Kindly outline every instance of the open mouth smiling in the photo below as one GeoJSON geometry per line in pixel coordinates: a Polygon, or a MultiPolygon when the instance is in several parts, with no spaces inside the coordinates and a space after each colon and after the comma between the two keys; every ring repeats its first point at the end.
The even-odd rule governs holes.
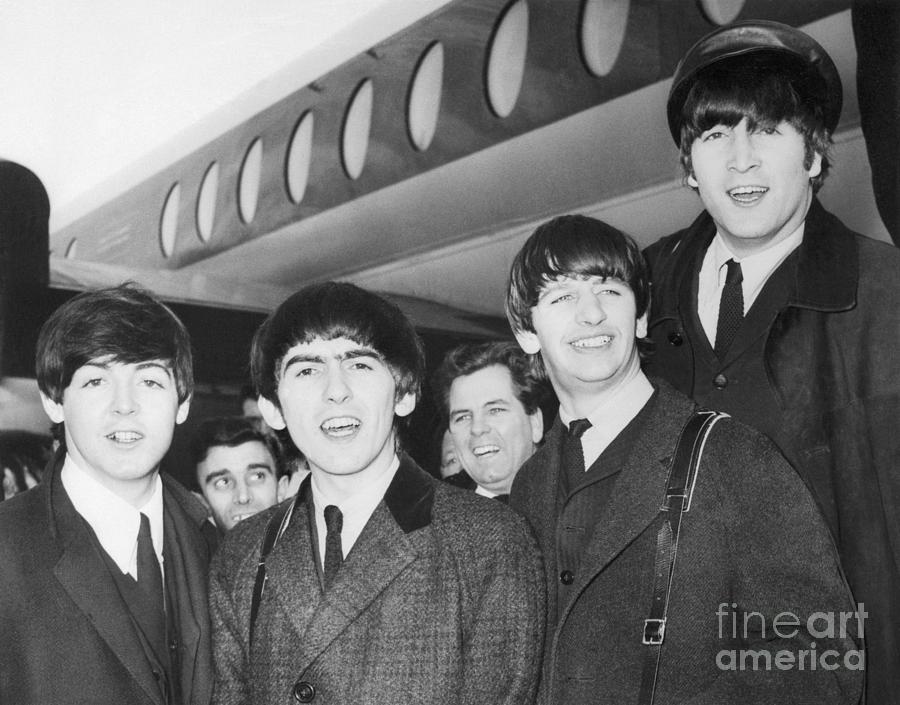
{"type": "Polygon", "coordinates": [[[358,430],[361,425],[361,421],[355,417],[345,416],[328,419],[322,423],[320,427],[324,434],[333,438],[343,438],[351,436],[358,430]]]}
{"type": "Polygon", "coordinates": [[[728,191],[727,193],[732,200],[744,205],[750,205],[759,201],[768,192],[768,188],[760,186],[739,186],[728,191]]]}
{"type": "Polygon", "coordinates": [[[486,445],[481,445],[473,448],[472,452],[475,457],[480,459],[481,458],[488,457],[500,452],[500,447],[493,444],[488,444],[486,445]]]}
{"type": "Polygon", "coordinates": [[[603,347],[610,344],[612,341],[612,336],[604,334],[589,337],[576,339],[570,343],[573,348],[580,349],[594,349],[603,347]]]}
{"type": "Polygon", "coordinates": [[[114,431],[106,436],[107,438],[115,443],[122,444],[130,444],[135,443],[143,438],[143,435],[134,431],[114,431]]]}

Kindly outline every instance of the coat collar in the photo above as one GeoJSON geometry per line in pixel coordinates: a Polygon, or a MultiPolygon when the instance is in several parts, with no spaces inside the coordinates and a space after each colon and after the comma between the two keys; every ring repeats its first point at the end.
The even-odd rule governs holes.
{"type": "MultiPolygon", "coordinates": [[[[806,216],[803,240],[797,251],[796,279],[788,305],[798,307],[831,312],[850,310],[855,306],[859,275],[858,250],[853,233],[823,208],[815,197],[806,216]]],[[[692,277],[696,275],[702,256],[715,234],[715,225],[707,211],[703,211],[660,255],[664,269],[672,273],[672,283],[654,281],[660,291],[674,293],[679,291],[680,296],[660,295],[655,302],[659,307],[655,319],[675,317],[684,292],[690,290],[692,277]]]]}
{"type": "Polygon", "coordinates": [[[355,621],[420,554],[420,540],[417,531],[428,527],[431,522],[436,480],[423,471],[407,456],[403,455],[398,469],[381,503],[376,508],[359,539],[347,556],[332,587],[323,594],[316,567],[312,494],[307,477],[300,486],[290,526],[267,561],[270,593],[279,604],[276,614],[283,615],[295,633],[298,650],[294,666],[300,673],[355,621]]]}

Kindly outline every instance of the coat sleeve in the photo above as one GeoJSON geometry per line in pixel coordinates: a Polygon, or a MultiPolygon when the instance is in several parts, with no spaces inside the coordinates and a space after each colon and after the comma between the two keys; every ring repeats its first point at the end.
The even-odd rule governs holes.
{"type": "Polygon", "coordinates": [[[210,614],[213,627],[213,650],[215,669],[215,678],[212,701],[213,705],[247,705],[251,704],[249,663],[245,637],[247,627],[246,623],[245,606],[235,604],[228,572],[219,554],[212,563],[209,585],[210,614]]]}
{"type": "Polygon", "coordinates": [[[714,686],[714,701],[707,692],[698,702],[804,702],[857,704],[864,679],[860,618],[843,575],[836,550],[821,513],[801,479],[768,439],[729,419],[718,426],[700,472],[710,472],[710,491],[704,499],[717,504],[721,512],[707,530],[721,532],[726,540],[721,544],[727,555],[726,592],[715,596],[714,621],[716,632],[716,667],[721,673],[714,686]]]}
{"type": "Polygon", "coordinates": [[[545,588],[540,550],[522,519],[504,510],[504,519],[508,519],[497,531],[486,533],[481,553],[489,558],[469,574],[473,608],[468,616],[463,637],[462,670],[460,704],[527,705],[534,702],[541,669],[541,656],[545,631],[545,588]]]}

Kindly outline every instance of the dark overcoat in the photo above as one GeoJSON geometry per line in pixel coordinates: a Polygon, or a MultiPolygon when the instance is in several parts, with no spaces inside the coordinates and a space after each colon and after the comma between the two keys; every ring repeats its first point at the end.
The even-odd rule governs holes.
{"type": "MultiPolygon", "coordinates": [[[[806,621],[814,612],[849,613],[854,609],[827,528],[803,483],[766,437],[726,417],[714,426],[705,446],[689,509],[683,519],[661,657],[655,704],[809,703],[857,703],[863,680],[855,634],[857,621],[848,617],[846,635],[812,635],[806,621]],[[841,668],[809,670],[810,650],[820,654],[833,648],[841,668]],[[803,624],[795,630],[773,631],[774,618],[780,613],[803,624]],[[793,667],[777,669],[775,659],[781,651],[794,655],[793,667]],[[746,627],[742,614],[752,614],[746,627]]],[[[557,418],[541,449],[522,467],[513,484],[510,504],[530,520],[543,550],[549,588],[548,609],[551,616],[548,627],[540,702],[559,705],[636,703],[648,649],[642,642],[644,623],[650,612],[656,546],[667,475],[681,430],[697,406],[661,381],[639,435],[590,538],[564,604],[556,604],[560,573],[556,557],[558,522],[562,426],[557,418]]]]}
{"type": "Polygon", "coordinates": [[[252,650],[248,645],[250,607],[264,527],[277,508],[247,520],[231,532],[215,557],[210,578],[211,603],[215,632],[216,687],[214,700],[218,705],[292,703],[295,692],[300,701],[326,704],[499,705],[528,705],[536,694],[544,629],[544,581],[540,554],[524,521],[502,504],[436,481],[405,456],[387,491],[326,592],[321,585],[314,544],[310,479],[301,484],[290,525],[266,561],[268,579],[255,628],[252,650]]]}
{"type": "MultiPolygon", "coordinates": [[[[869,703],[895,702],[900,689],[900,425],[900,249],[852,232],[814,200],[806,220],[804,238],[798,250],[787,303],[763,329],[765,378],[774,393],[778,408],[754,413],[738,402],[723,408],[741,421],[766,430],[813,491],[831,530],[856,601],[865,604],[869,703]]],[[[706,341],[693,339],[686,319],[696,302],[693,292],[702,256],[715,234],[715,224],[705,211],[690,227],[656,243],[646,251],[652,269],[653,301],[649,331],[655,347],[648,369],[688,395],[695,396],[694,357],[706,341]]],[[[719,409],[714,398],[699,401],[719,409]]]]}
{"type": "MultiPolygon", "coordinates": [[[[164,698],[133,622],[90,532],[90,527],[73,507],[59,479],[64,454],[60,454],[45,474],[45,481],[37,487],[0,504],[0,704],[21,705],[164,705],[164,698]]],[[[208,705],[212,690],[212,662],[210,624],[206,598],[210,546],[202,529],[208,517],[204,509],[176,480],[162,474],[168,548],[172,531],[177,538],[173,553],[166,556],[168,571],[178,562],[177,583],[179,610],[181,687],[186,705],[208,705]]]]}

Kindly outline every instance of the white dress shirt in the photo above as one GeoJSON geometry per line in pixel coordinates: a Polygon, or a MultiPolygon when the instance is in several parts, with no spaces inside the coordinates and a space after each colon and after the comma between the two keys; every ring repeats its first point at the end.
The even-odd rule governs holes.
{"type": "MultiPolygon", "coordinates": [[[[589,469],[601,454],[643,408],[652,395],[654,390],[652,385],[642,371],[638,369],[636,373],[626,381],[586,417],[591,422],[591,427],[585,431],[581,438],[584,455],[585,470],[589,469]]],[[[574,420],[561,406],[558,414],[566,427],[574,420]]]]}
{"type": "Polygon", "coordinates": [[[88,523],[95,533],[102,547],[122,572],[128,574],[137,580],[137,542],[141,513],[149,517],[153,546],[162,571],[164,538],[163,527],[163,491],[161,478],[156,474],[152,495],[145,505],[137,509],[107,488],[78,466],[72,457],[67,454],[61,473],[62,484],[76,510],[88,523]]]}
{"type": "Polygon", "coordinates": [[[360,478],[351,496],[338,501],[329,495],[326,488],[322,488],[317,480],[318,476],[316,472],[312,472],[311,483],[317,531],[320,562],[324,570],[325,539],[328,533],[324,516],[324,507],[335,504],[341,511],[343,516],[341,535],[342,555],[346,557],[361,534],[366,524],[385,494],[399,466],[399,459],[395,454],[393,459],[385,471],[372,477],[360,478]]]}
{"type": "Polygon", "coordinates": [[[745,315],[750,309],[770,276],[802,242],[805,222],[791,235],[777,244],[758,253],[742,258],[735,256],[728,248],[721,235],[717,233],[707,250],[699,273],[697,310],[701,324],[711,345],[715,344],[720,303],[727,272],[726,262],[731,258],[740,263],[743,277],[742,288],[745,315]]]}

